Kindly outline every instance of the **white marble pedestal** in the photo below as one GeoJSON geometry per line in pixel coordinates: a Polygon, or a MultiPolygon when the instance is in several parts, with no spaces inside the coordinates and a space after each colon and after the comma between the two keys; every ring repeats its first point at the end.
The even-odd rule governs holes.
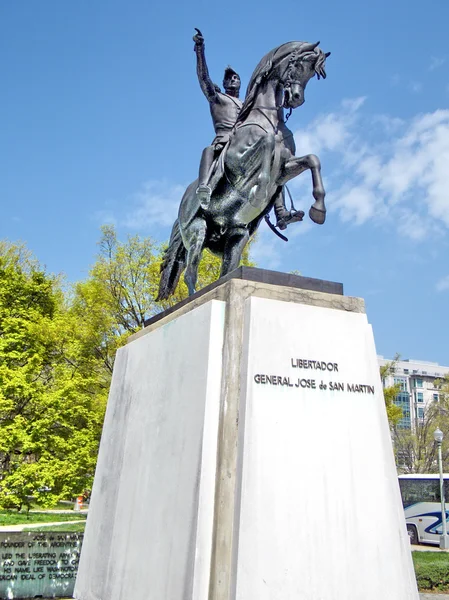
{"type": "Polygon", "coordinates": [[[417,591],[387,423],[373,337],[361,300],[340,295],[232,278],[141,331],[117,355],[88,520],[74,596],[82,600],[418,600],[417,591]]]}

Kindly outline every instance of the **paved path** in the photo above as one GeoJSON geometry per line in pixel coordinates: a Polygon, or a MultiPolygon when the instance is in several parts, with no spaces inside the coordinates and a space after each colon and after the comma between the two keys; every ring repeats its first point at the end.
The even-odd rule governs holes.
{"type": "Polygon", "coordinates": [[[87,514],[88,512],[88,506],[87,508],[83,508],[79,510],[69,509],[56,509],[58,510],[52,509],[32,509],[28,512],[32,513],[43,514],[41,513],[48,514],[55,514],[56,516],[60,514],[87,514]]]}
{"type": "Polygon", "coordinates": [[[428,593],[430,594],[421,593],[420,595],[419,593],[420,599],[421,600],[449,600],[449,595],[445,594],[440,594],[428,593]]]}
{"type": "Polygon", "coordinates": [[[434,552],[449,552],[449,549],[440,549],[438,546],[434,545],[411,545],[411,550],[413,551],[434,552]]]}
{"type": "Polygon", "coordinates": [[[0,532],[14,532],[21,531],[25,528],[35,528],[68,524],[77,523],[83,523],[86,521],[82,519],[78,519],[76,520],[64,521],[33,523],[25,523],[14,525],[10,525],[0,526],[0,532]]]}

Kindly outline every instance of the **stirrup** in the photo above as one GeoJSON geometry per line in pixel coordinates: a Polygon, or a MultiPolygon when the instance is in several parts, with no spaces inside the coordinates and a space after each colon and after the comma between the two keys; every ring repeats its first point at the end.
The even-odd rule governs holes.
{"type": "Polygon", "coordinates": [[[201,207],[204,209],[208,207],[210,200],[212,192],[212,189],[207,185],[199,185],[196,191],[196,195],[200,202],[201,207]]]}
{"type": "Polygon", "coordinates": [[[304,216],[304,212],[302,211],[293,210],[289,211],[285,209],[281,216],[277,217],[277,221],[276,226],[281,230],[285,230],[287,227],[287,225],[295,222],[302,221],[304,216]]]}

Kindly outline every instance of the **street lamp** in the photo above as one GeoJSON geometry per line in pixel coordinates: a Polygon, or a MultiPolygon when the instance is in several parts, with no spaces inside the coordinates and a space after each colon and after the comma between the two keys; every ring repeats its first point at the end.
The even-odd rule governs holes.
{"type": "Polygon", "coordinates": [[[434,439],[438,446],[438,459],[440,479],[440,496],[441,504],[442,530],[442,534],[440,537],[440,549],[449,549],[449,538],[447,533],[446,512],[445,506],[444,483],[443,473],[442,454],[442,449],[443,433],[438,427],[434,433],[434,439]]]}

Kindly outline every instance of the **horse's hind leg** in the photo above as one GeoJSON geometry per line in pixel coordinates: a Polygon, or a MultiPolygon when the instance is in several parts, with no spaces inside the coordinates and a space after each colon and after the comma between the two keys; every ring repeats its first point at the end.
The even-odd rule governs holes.
{"type": "Polygon", "coordinates": [[[237,268],[239,265],[242,253],[249,239],[249,231],[245,228],[235,228],[230,231],[225,245],[220,276],[221,277],[237,268]]]}
{"type": "Polygon", "coordinates": [[[186,284],[190,295],[196,292],[195,291],[197,280],[199,263],[204,245],[206,234],[206,223],[203,219],[197,218],[192,223],[189,228],[188,239],[188,248],[184,278],[186,284]]]}

